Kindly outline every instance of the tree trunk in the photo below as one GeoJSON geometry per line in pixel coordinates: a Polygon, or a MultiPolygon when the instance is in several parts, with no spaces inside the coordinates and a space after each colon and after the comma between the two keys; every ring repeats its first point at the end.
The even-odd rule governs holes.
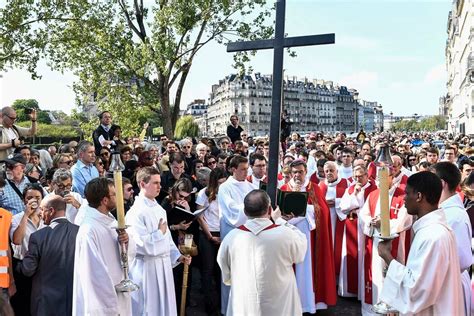
{"type": "Polygon", "coordinates": [[[174,130],[172,124],[172,116],[170,110],[170,106],[169,91],[167,90],[163,90],[160,99],[162,114],[163,132],[169,139],[173,138],[174,134],[174,130]]]}
{"type": "Polygon", "coordinates": [[[173,131],[175,129],[179,114],[181,98],[183,89],[190,69],[190,64],[188,64],[183,70],[180,79],[175,96],[175,100],[173,110],[172,117],[172,121],[171,119],[173,131]]]}

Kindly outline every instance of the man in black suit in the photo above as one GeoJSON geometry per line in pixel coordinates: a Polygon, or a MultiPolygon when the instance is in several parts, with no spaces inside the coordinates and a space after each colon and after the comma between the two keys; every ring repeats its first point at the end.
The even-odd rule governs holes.
{"type": "Polygon", "coordinates": [[[114,132],[115,128],[112,122],[112,118],[111,113],[107,111],[104,111],[99,114],[100,124],[93,133],[92,136],[96,153],[96,156],[99,156],[102,147],[107,147],[110,145],[115,146],[114,137],[114,132]]]}
{"type": "Polygon", "coordinates": [[[41,206],[43,213],[44,223],[49,225],[32,234],[29,241],[29,249],[22,263],[16,268],[24,275],[32,278],[31,315],[71,315],[72,311],[73,281],[75,246],[76,237],[79,227],[69,222],[65,216],[66,204],[63,198],[57,195],[51,194],[42,201],[41,206]]]}

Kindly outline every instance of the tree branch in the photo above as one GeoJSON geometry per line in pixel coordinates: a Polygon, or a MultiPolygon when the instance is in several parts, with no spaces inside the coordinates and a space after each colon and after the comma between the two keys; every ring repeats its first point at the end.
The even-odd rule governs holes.
{"type": "Polygon", "coordinates": [[[125,15],[127,22],[129,26],[138,37],[143,41],[144,41],[144,38],[139,29],[134,25],[132,20],[128,12],[126,5],[123,1],[124,0],[118,0],[119,5],[125,15]]]}

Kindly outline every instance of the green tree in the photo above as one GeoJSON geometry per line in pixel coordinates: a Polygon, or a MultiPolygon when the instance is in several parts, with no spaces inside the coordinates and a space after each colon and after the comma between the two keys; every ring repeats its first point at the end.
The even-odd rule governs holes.
{"type": "Polygon", "coordinates": [[[12,106],[15,110],[17,115],[17,122],[30,121],[30,116],[24,111],[30,109],[34,109],[38,112],[37,117],[39,123],[50,124],[51,120],[47,112],[48,111],[42,111],[39,106],[37,100],[33,99],[18,99],[13,102],[12,106]]]}
{"type": "Polygon", "coordinates": [[[174,137],[177,139],[182,139],[186,137],[195,137],[199,136],[200,132],[199,127],[194,121],[193,117],[190,115],[186,115],[188,116],[183,116],[177,121],[174,137]]]}
{"type": "MultiPolygon", "coordinates": [[[[226,44],[229,40],[246,39],[269,38],[273,35],[273,25],[267,25],[271,10],[266,4],[266,0],[167,0],[151,1],[145,5],[143,0],[91,1],[76,0],[64,1],[9,1],[0,12],[0,69],[11,67],[26,68],[34,78],[38,77],[37,66],[39,60],[46,59],[53,70],[71,70],[80,77],[74,88],[81,98],[95,93],[98,99],[115,104],[119,101],[123,109],[145,107],[161,116],[165,134],[172,135],[178,117],[183,89],[196,55],[208,42],[215,41],[226,44]]],[[[235,66],[242,68],[245,62],[249,60],[249,53],[234,54],[235,66]]]]}

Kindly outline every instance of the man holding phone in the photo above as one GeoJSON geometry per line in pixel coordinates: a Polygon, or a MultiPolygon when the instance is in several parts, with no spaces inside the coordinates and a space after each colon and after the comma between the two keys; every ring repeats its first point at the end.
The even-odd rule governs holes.
{"type": "Polygon", "coordinates": [[[76,192],[71,192],[72,184],[72,175],[70,171],[61,167],[60,169],[56,170],[53,176],[52,181],[53,194],[63,197],[66,204],[66,211],[65,213],[67,218],[71,223],[75,223],[76,216],[80,207],[83,202],[83,200],[80,194],[76,192]]]}
{"type": "Polygon", "coordinates": [[[2,124],[0,127],[0,161],[5,159],[14,152],[15,148],[21,145],[20,137],[26,137],[35,135],[37,130],[37,113],[35,109],[28,109],[24,112],[29,115],[32,123],[30,128],[26,128],[18,126],[14,124],[17,119],[17,114],[15,110],[11,107],[3,107],[0,113],[0,119],[2,120],[2,124]]]}

